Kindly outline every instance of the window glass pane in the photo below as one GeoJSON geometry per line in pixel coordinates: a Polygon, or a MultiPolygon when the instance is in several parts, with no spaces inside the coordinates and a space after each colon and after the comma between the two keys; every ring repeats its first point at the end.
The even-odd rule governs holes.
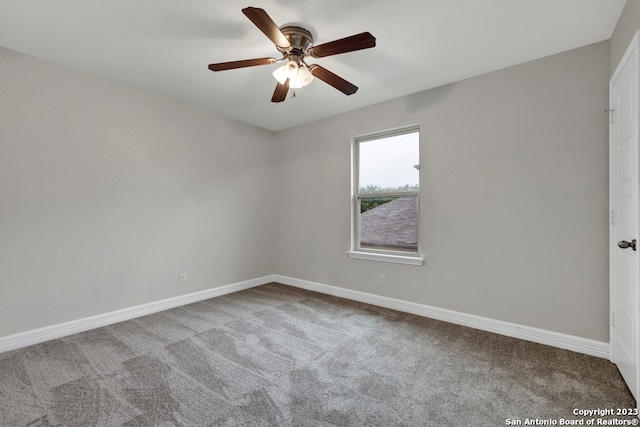
{"type": "Polygon", "coordinates": [[[384,198],[372,198],[368,197],[359,199],[360,205],[360,247],[365,248],[417,252],[417,195],[408,196],[384,198]]]}
{"type": "Polygon", "coordinates": [[[359,164],[358,173],[359,193],[365,193],[409,191],[414,191],[418,189],[419,181],[419,132],[408,133],[369,141],[359,142],[359,164]]]}

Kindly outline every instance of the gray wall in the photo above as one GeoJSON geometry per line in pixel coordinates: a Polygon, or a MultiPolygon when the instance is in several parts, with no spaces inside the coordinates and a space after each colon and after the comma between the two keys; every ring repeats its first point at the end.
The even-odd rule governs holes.
{"type": "Polygon", "coordinates": [[[608,127],[606,113],[610,56],[608,42],[603,42],[391,101],[340,116],[279,132],[276,137],[277,235],[275,272],[288,276],[597,340],[608,343],[608,127]],[[350,259],[346,253],[350,244],[350,137],[416,123],[421,125],[421,192],[420,251],[426,258],[426,265],[419,267],[350,259]],[[387,287],[377,286],[379,273],[387,274],[387,287]]]}
{"type": "Polygon", "coordinates": [[[271,246],[274,220],[274,134],[2,48],[0,52],[0,336],[7,335],[274,273],[271,246]],[[188,272],[189,284],[178,286],[178,273],[188,272]]]}
{"type": "Polygon", "coordinates": [[[640,29],[640,1],[636,0],[628,0],[610,40],[610,47],[611,51],[610,58],[610,73],[612,75],[625,52],[632,38],[637,30],[640,29]]]}
{"type": "Polygon", "coordinates": [[[608,342],[607,163],[607,88],[611,59],[607,41],[274,134],[5,49],[0,48],[0,252],[0,336],[2,336],[274,273],[608,342]],[[346,256],[350,240],[350,136],[417,123],[421,124],[421,249],[427,265],[419,267],[350,259],[346,256]],[[189,272],[189,285],[177,285],[178,272],[189,272]],[[377,286],[378,273],[387,274],[387,287],[377,286]]]}

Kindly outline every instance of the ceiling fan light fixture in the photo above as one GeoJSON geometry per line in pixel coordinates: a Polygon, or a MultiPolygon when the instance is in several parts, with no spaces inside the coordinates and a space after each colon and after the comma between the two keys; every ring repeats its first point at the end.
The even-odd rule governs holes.
{"type": "Polygon", "coordinates": [[[287,77],[284,65],[275,70],[272,74],[274,77],[280,84],[284,84],[288,77],[287,77]]]}
{"type": "Polygon", "coordinates": [[[272,73],[273,75],[280,84],[284,84],[287,79],[291,81],[295,80],[298,75],[300,67],[295,59],[291,58],[290,57],[286,64],[280,67],[272,73]]]}
{"type": "Polygon", "coordinates": [[[289,61],[288,63],[275,70],[272,74],[277,81],[281,84],[285,84],[286,80],[289,79],[289,88],[301,88],[311,83],[314,78],[310,71],[304,64],[299,67],[295,61],[289,61]],[[294,67],[296,71],[295,74],[289,73],[294,67]],[[288,65],[292,63],[296,65],[293,67],[288,65]]]}
{"type": "Polygon", "coordinates": [[[300,68],[298,64],[294,59],[290,58],[288,62],[284,65],[284,71],[287,78],[291,79],[295,79],[297,76],[300,68]]]}
{"type": "Polygon", "coordinates": [[[303,64],[299,69],[299,70],[298,74],[294,80],[295,82],[299,82],[301,88],[302,87],[306,86],[309,84],[313,81],[314,77],[307,67],[303,64]]]}

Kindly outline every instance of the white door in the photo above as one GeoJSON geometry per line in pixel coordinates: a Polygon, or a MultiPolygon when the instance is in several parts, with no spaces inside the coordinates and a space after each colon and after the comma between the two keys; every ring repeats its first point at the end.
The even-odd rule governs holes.
{"type": "Polygon", "coordinates": [[[639,257],[640,251],[636,250],[636,239],[640,241],[638,233],[639,220],[638,213],[638,189],[639,185],[638,166],[638,102],[640,95],[638,91],[639,67],[638,43],[640,35],[638,31],[610,81],[610,210],[611,214],[610,233],[610,257],[611,279],[610,287],[611,317],[611,360],[615,362],[637,402],[640,389],[640,294],[639,257]]]}

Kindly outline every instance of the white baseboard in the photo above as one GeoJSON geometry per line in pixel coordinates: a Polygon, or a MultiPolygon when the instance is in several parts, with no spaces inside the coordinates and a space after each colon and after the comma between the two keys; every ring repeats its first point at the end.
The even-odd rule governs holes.
{"type": "Polygon", "coordinates": [[[200,301],[259,286],[274,281],[274,276],[270,275],[254,279],[214,288],[141,305],[50,326],[3,337],[0,337],[0,353],[32,345],[120,322],[200,301]]]}
{"type": "Polygon", "coordinates": [[[610,359],[610,347],[609,343],[592,340],[574,336],[473,315],[401,300],[337,287],[279,275],[274,275],[273,281],[287,285],[340,297],[430,318],[529,341],[602,358],[610,359]]]}
{"type": "Polygon", "coordinates": [[[0,338],[0,353],[32,345],[124,321],[165,310],[274,282],[375,305],[434,319],[534,342],[606,359],[610,359],[610,347],[608,343],[573,336],[439,308],[318,283],[289,277],[276,274],[158,301],[33,330],[0,338]]]}

